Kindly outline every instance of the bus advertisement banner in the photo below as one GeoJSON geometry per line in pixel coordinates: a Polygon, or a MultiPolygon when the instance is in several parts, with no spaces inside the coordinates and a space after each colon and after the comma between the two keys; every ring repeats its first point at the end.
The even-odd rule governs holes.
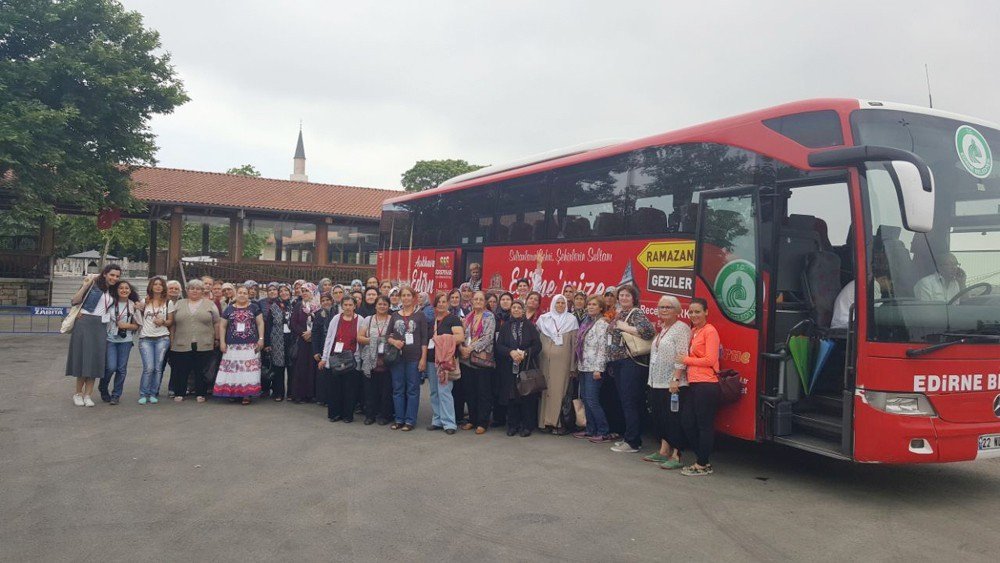
{"type": "Polygon", "coordinates": [[[405,250],[383,251],[378,252],[378,275],[380,279],[388,279],[394,282],[408,283],[415,291],[433,294],[435,289],[437,251],[430,249],[419,249],[405,250]]]}
{"type": "Polygon", "coordinates": [[[654,317],[656,303],[662,295],[671,295],[685,301],[694,296],[694,240],[639,240],[590,243],[536,244],[485,248],[484,253],[483,276],[489,289],[501,291],[513,291],[521,278],[533,279],[539,251],[543,254],[541,287],[533,288],[543,295],[543,308],[547,308],[549,299],[562,291],[568,283],[589,295],[602,295],[607,288],[633,284],[642,291],[641,307],[648,316],[654,317]]]}

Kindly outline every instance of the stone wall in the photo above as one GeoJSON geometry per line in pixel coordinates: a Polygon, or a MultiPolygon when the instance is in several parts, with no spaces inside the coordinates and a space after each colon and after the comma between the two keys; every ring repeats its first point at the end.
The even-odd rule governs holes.
{"type": "Polygon", "coordinates": [[[50,282],[46,280],[9,278],[0,278],[0,306],[48,306],[50,297],[50,282]]]}

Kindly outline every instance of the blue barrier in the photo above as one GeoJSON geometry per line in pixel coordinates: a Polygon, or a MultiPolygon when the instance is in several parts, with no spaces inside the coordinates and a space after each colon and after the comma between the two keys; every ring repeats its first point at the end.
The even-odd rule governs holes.
{"type": "Polygon", "coordinates": [[[0,311],[0,334],[59,334],[63,318],[68,314],[69,308],[64,307],[12,306],[1,306],[0,311]]]}

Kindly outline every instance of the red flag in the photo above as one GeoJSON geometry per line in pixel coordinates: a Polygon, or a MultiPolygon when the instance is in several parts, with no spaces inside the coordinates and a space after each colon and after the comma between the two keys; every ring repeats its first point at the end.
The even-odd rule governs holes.
{"type": "Polygon", "coordinates": [[[121,218],[121,210],[117,209],[107,209],[99,212],[97,219],[97,225],[100,230],[107,230],[114,226],[121,218]]]}

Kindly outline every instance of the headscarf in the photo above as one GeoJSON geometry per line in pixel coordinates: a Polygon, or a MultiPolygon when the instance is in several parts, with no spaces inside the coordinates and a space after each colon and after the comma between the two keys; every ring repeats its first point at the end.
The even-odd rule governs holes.
{"type": "Polygon", "coordinates": [[[427,292],[422,291],[417,294],[418,299],[417,308],[421,309],[429,304],[429,296],[427,292]]]}
{"type": "Polygon", "coordinates": [[[568,309],[568,302],[562,294],[554,296],[550,303],[550,309],[548,313],[543,314],[537,322],[537,326],[541,332],[551,339],[555,340],[557,336],[579,329],[579,324],[576,318],[568,309]],[[559,314],[556,310],[556,305],[559,299],[567,303],[567,308],[565,312],[559,314]]]}
{"type": "MultiPolygon", "coordinates": [[[[472,308],[471,300],[466,300],[462,296],[460,303],[460,308],[468,315],[472,308]]],[[[467,282],[461,284],[459,288],[460,293],[467,290],[471,292],[473,291],[471,285],[467,282]]]]}
{"type": "Polygon", "coordinates": [[[355,287],[364,288],[364,286],[363,282],[359,279],[353,279],[350,284],[353,289],[355,287]]]}
{"type": "Polygon", "coordinates": [[[579,330],[576,339],[575,355],[578,366],[583,360],[583,350],[587,333],[596,323],[598,319],[603,318],[603,316],[591,317],[588,313],[579,324],[579,330]]]}
{"type": "Polygon", "coordinates": [[[256,281],[252,280],[246,280],[243,285],[249,289],[250,288],[255,288],[259,285],[256,281]]]}
{"type": "Polygon", "coordinates": [[[504,309],[501,304],[501,300],[504,295],[511,297],[512,305],[515,300],[513,296],[510,292],[503,292],[498,296],[497,303],[497,307],[494,313],[497,319],[498,324],[502,325],[511,319],[511,313],[510,309],[504,309]]]}
{"type": "Polygon", "coordinates": [[[307,291],[301,293],[305,296],[302,299],[302,311],[307,315],[321,308],[321,303],[318,296],[316,283],[307,282],[300,286],[307,291]]]}

